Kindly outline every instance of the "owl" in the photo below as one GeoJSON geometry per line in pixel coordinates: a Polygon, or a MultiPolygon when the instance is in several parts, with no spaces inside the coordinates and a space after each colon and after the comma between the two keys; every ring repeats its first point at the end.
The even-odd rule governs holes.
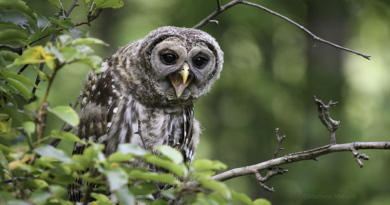
{"type": "MultiPolygon", "coordinates": [[[[215,39],[205,32],[195,29],[166,26],[153,31],[143,39],[131,43],[123,47],[116,53],[103,61],[100,72],[91,72],[88,76],[84,88],[81,93],[79,99],[81,107],[80,112],[80,124],[76,132],[81,139],[104,143],[106,147],[104,151],[107,156],[116,151],[118,145],[124,143],[131,143],[150,151],[156,146],[163,145],[171,146],[181,152],[186,162],[192,162],[199,141],[200,127],[199,123],[194,117],[194,102],[209,91],[214,82],[219,78],[223,62],[223,53],[215,39]]],[[[69,196],[71,201],[80,201],[82,194],[79,187],[74,183],[69,186],[69,196]]],[[[81,154],[86,146],[78,143],[74,147],[73,154],[81,154]]],[[[148,168],[141,161],[134,161],[129,166],[148,168]]]]}

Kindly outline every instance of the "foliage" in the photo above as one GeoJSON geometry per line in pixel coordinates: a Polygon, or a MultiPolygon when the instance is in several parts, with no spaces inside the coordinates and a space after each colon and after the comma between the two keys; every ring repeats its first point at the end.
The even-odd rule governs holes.
{"type": "MultiPolygon", "coordinates": [[[[170,201],[180,201],[193,204],[224,204],[234,201],[244,204],[270,204],[264,199],[252,200],[244,194],[236,192],[223,183],[210,179],[216,172],[227,168],[223,163],[206,159],[198,160],[189,165],[184,163],[182,155],[171,147],[163,146],[154,148],[162,155],[154,155],[132,144],[122,144],[114,154],[106,157],[103,153],[104,145],[90,141],[83,154],[70,156],[66,150],[54,147],[47,142],[58,139],[75,143],[86,143],[70,132],[57,128],[45,131],[47,114],[52,113],[72,128],[76,127],[79,122],[78,116],[73,107],[66,105],[51,107],[47,97],[58,71],[71,68],[70,64],[81,63],[94,69],[99,67],[101,59],[89,45],[106,45],[103,41],[88,36],[88,31],[75,28],[85,23],[77,23],[69,16],[75,7],[75,2],[67,12],[61,1],[48,0],[49,3],[58,8],[59,12],[52,16],[44,16],[36,13],[24,0],[0,0],[1,24],[5,27],[0,32],[0,111],[0,181],[0,204],[73,204],[67,200],[67,184],[79,178],[97,185],[90,194],[97,204],[112,204],[107,196],[98,192],[109,189],[122,204],[134,204],[137,200],[153,204],[166,204],[170,201]],[[169,171],[169,173],[154,173],[144,169],[127,167],[126,162],[140,159],[169,171]],[[37,77],[35,82],[22,74],[27,67],[35,72],[37,77]],[[35,93],[36,89],[46,89],[43,99],[37,99],[35,93]],[[163,182],[167,188],[159,191],[154,182],[163,182]],[[161,196],[159,200],[153,201],[150,196],[157,193],[161,196]],[[47,81],[47,87],[39,86],[40,81],[47,81]],[[47,137],[44,133],[50,133],[47,137]]],[[[124,2],[116,0],[83,0],[86,10],[87,24],[94,20],[103,8],[121,8],[124,2]]],[[[85,184],[84,191],[89,188],[85,184]]]]}

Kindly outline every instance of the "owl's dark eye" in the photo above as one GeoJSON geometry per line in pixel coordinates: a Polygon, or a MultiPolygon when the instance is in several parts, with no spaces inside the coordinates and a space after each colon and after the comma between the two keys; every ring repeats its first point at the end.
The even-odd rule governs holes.
{"type": "Polygon", "coordinates": [[[163,53],[162,55],[161,53],[161,58],[162,62],[168,65],[171,65],[175,63],[177,59],[178,58],[176,54],[172,53],[163,53]]]}
{"type": "Polygon", "coordinates": [[[194,65],[195,64],[197,68],[202,68],[207,64],[208,60],[207,58],[201,56],[197,56],[199,57],[195,57],[193,60],[194,65]]]}

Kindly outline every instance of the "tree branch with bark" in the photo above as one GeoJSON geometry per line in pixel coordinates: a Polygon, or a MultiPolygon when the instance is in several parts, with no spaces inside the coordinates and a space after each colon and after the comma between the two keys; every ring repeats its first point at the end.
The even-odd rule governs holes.
{"type": "Polygon", "coordinates": [[[269,180],[274,176],[288,172],[288,170],[282,169],[281,165],[293,163],[306,160],[317,160],[317,157],[337,152],[352,152],[353,157],[360,167],[364,166],[362,160],[369,160],[369,156],[363,153],[359,153],[358,150],[365,149],[390,149],[390,142],[355,142],[340,144],[336,143],[335,133],[340,123],[341,122],[333,120],[330,116],[330,112],[329,108],[339,103],[330,101],[327,105],[315,96],[314,97],[314,101],[318,107],[318,115],[321,121],[330,133],[330,144],[320,147],[304,151],[297,152],[289,154],[276,158],[276,156],[281,149],[282,151],[281,144],[285,137],[285,136],[280,137],[278,127],[275,132],[278,144],[273,156],[273,158],[267,161],[252,165],[232,169],[218,174],[211,178],[218,181],[223,181],[247,175],[255,175],[261,187],[268,191],[273,192],[275,188],[271,188],[265,185],[265,182],[269,180]],[[266,176],[262,178],[260,172],[264,170],[268,170],[266,176]]]}
{"type": "Polygon", "coordinates": [[[315,41],[329,45],[338,49],[340,49],[361,56],[366,59],[370,60],[370,56],[353,50],[336,44],[321,38],[317,36],[307,29],[301,25],[287,17],[280,14],[266,7],[251,2],[240,0],[233,0],[226,4],[222,6],[219,0],[217,0],[217,9],[208,16],[200,21],[200,22],[193,27],[194,28],[198,29],[202,27],[208,23],[214,23],[218,24],[218,21],[212,19],[214,18],[223,12],[232,7],[241,4],[257,8],[265,11],[282,19],[304,31],[306,33],[310,35],[313,39],[315,41]]]}

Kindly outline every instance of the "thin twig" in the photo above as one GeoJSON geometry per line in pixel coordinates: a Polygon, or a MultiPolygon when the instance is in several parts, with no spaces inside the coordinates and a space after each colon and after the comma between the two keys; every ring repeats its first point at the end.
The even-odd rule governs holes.
{"type": "Polygon", "coordinates": [[[68,17],[69,17],[70,14],[76,6],[79,6],[78,2],[77,4],[78,0],[74,0],[74,1],[68,11],[67,13],[65,10],[65,16],[68,17]]]}
{"type": "Polygon", "coordinates": [[[219,11],[221,8],[221,4],[220,0],[217,0],[217,7],[219,11]]]}
{"type": "Polygon", "coordinates": [[[18,72],[18,74],[22,74],[25,69],[30,65],[28,64],[24,65],[18,72]]]}
{"type": "Polygon", "coordinates": [[[28,176],[26,177],[14,177],[10,179],[3,180],[1,183],[5,184],[6,183],[12,183],[16,180],[23,180],[36,179],[36,178],[32,176],[28,176]]]}
{"type": "Polygon", "coordinates": [[[340,122],[340,121],[333,120],[330,116],[329,109],[332,106],[334,106],[338,104],[338,102],[333,102],[331,101],[326,105],[320,100],[316,98],[316,96],[313,97],[313,98],[318,107],[318,114],[319,118],[321,121],[323,123],[330,133],[330,144],[336,144],[336,140],[335,133],[339,126],[340,122]]]}
{"type": "Polygon", "coordinates": [[[90,26],[91,25],[90,22],[91,22],[97,18],[101,13],[104,10],[100,8],[101,9],[99,9],[93,14],[92,15],[88,14],[88,18],[87,21],[85,21],[78,23],[75,24],[75,27],[86,24],[90,26]]]}
{"type": "MultiPolygon", "coordinates": [[[[41,81],[41,79],[39,75],[37,74],[35,82],[35,85],[38,86],[41,81]]],[[[45,63],[41,63],[39,69],[41,72],[43,70],[44,64],[45,63]]],[[[32,92],[34,95],[37,89],[36,87],[33,87],[32,92]]]]}
{"type": "Polygon", "coordinates": [[[242,4],[254,7],[263,10],[284,20],[294,25],[302,30],[311,36],[314,40],[315,41],[326,44],[345,51],[353,53],[369,60],[371,56],[360,53],[348,48],[344,47],[323,39],[315,35],[307,29],[294,21],[288,18],[261,5],[250,2],[239,0],[234,0],[223,6],[219,7],[212,13],[208,16],[202,20],[196,25],[193,27],[198,29],[206,24],[215,17],[221,13],[229,8],[238,4],[242,4]]]}
{"type": "Polygon", "coordinates": [[[275,159],[276,158],[279,151],[283,150],[283,147],[282,149],[281,144],[286,137],[285,135],[284,135],[280,137],[279,134],[279,128],[276,128],[275,130],[275,134],[278,145],[277,143],[277,147],[273,155],[273,159],[275,159]]]}
{"type": "MultiPolygon", "coordinates": [[[[89,24],[93,21],[99,16],[102,11],[102,9],[99,9],[95,12],[96,13],[90,16],[88,16],[88,20],[86,21],[81,22],[74,24],[74,27],[76,27],[87,24],[88,25],[90,26],[92,24],[89,24]]],[[[41,40],[46,38],[52,34],[48,34],[46,35],[45,35],[34,41],[29,44],[30,45],[31,45],[41,40]]],[[[61,31],[65,29],[59,28],[58,27],[57,31],[61,31]]]]}

